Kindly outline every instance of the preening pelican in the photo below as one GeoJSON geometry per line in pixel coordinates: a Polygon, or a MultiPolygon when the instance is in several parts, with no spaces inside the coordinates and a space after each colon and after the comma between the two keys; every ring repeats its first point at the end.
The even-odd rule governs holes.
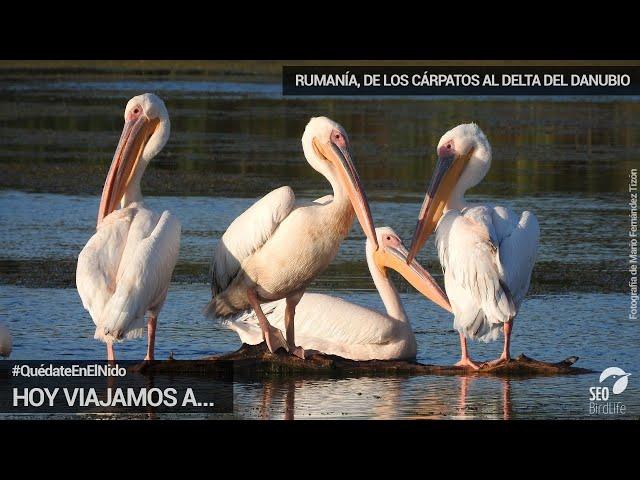
{"type": "MultiPolygon", "coordinates": [[[[366,259],[372,278],[385,306],[386,314],[328,295],[316,293],[305,293],[296,309],[296,343],[306,350],[315,350],[355,360],[366,360],[413,359],[416,355],[416,343],[414,334],[397,291],[388,275],[388,268],[396,270],[420,292],[448,311],[451,307],[442,291],[426,270],[414,259],[408,266],[406,260],[408,253],[397,234],[390,227],[378,227],[376,231],[379,248],[368,238],[366,242],[366,259]]],[[[244,344],[257,344],[263,341],[257,317],[254,312],[248,312],[224,323],[238,334],[244,344]]],[[[286,299],[261,305],[270,325],[283,330],[286,308],[286,299]]]]}
{"type": "Polygon", "coordinates": [[[479,367],[468,355],[466,338],[488,341],[498,339],[500,327],[504,329],[504,346],[501,356],[489,364],[497,364],[510,360],[510,337],[514,319],[528,290],[539,242],[539,226],[535,214],[526,211],[519,215],[504,207],[489,205],[468,206],[464,200],[465,192],[480,182],[488,172],[492,157],[491,146],[484,134],[476,124],[463,124],[452,129],[441,138],[437,148],[438,161],[422,206],[407,261],[412,260],[426,240],[436,228],[436,245],[445,277],[445,288],[455,316],[454,326],[460,333],[461,359],[456,365],[479,367]]]}
{"type": "Polygon", "coordinates": [[[292,188],[284,186],[271,192],[259,200],[232,222],[220,240],[215,251],[211,271],[213,298],[205,309],[205,314],[210,317],[225,317],[252,308],[258,317],[263,336],[271,353],[281,347],[304,359],[304,349],[295,344],[294,319],[296,307],[309,283],[328,266],[335,256],[341,243],[351,228],[355,213],[365,233],[377,250],[378,247],[368,203],[351,158],[348,137],[342,126],[324,116],[310,119],[301,140],[307,162],[331,183],[333,194],[311,202],[297,202],[292,188]],[[280,331],[269,324],[259,304],[286,298],[285,319],[286,341],[280,331]]]}
{"type": "Polygon", "coordinates": [[[12,341],[12,337],[10,332],[7,326],[0,322],[0,357],[7,357],[11,354],[13,345],[12,341]]]}
{"type": "Polygon", "coordinates": [[[143,335],[145,313],[148,313],[148,343],[146,360],[153,360],[155,335],[157,319],[166,297],[172,273],[178,257],[181,229],[180,222],[168,211],[157,214],[145,206],[140,188],[140,182],[147,165],[161,150],[167,142],[170,132],[169,116],[163,101],[155,95],[147,93],[133,98],[127,104],[124,116],[125,122],[123,131],[105,182],[97,218],[97,230],[79,255],[76,276],[76,284],[85,309],[89,312],[96,326],[94,338],[107,343],[107,356],[110,361],[115,359],[113,343],[125,338],[133,338],[143,335]]]}

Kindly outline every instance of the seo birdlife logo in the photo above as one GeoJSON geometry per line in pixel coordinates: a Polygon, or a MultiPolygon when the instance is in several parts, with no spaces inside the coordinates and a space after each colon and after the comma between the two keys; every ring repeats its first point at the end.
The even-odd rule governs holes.
{"type": "Polygon", "coordinates": [[[622,414],[626,414],[626,407],[623,402],[615,401],[611,396],[611,394],[618,396],[623,393],[627,388],[630,374],[618,367],[607,367],[601,374],[599,380],[599,386],[593,386],[589,388],[590,397],[589,412],[590,415],[601,415],[622,414]]]}
{"type": "MultiPolygon", "coordinates": [[[[625,372],[621,369],[617,367],[609,367],[602,372],[599,382],[601,383],[611,377],[615,380],[612,390],[613,394],[620,394],[624,392],[628,385],[628,378],[630,374],[625,372]]],[[[603,387],[601,388],[607,389],[607,387],[603,387]]]]}

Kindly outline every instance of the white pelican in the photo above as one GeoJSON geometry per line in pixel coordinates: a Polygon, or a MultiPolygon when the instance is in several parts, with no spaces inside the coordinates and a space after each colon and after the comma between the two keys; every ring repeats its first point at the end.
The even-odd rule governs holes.
{"type": "MultiPolygon", "coordinates": [[[[296,341],[304,350],[315,350],[359,361],[366,360],[414,359],[416,355],[416,343],[414,334],[397,291],[388,275],[388,268],[396,270],[420,292],[448,311],[451,309],[444,293],[426,270],[415,260],[408,266],[406,260],[408,253],[397,234],[390,227],[378,227],[376,231],[379,249],[367,238],[366,245],[366,259],[372,278],[386,309],[386,314],[328,295],[316,293],[305,293],[296,309],[296,341]]],[[[264,341],[255,312],[248,312],[225,322],[226,326],[238,333],[243,343],[255,345],[264,341]]],[[[278,300],[261,306],[270,324],[284,330],[286,300],[278,300]]]]}
{"type": "Polygon", "coordinates": [[[12,337],[10,332],[7,326],[0,322],[0,357],[7,357],[11,354],[13,345],[12,341],[12,337]]]}
{"type": "Polygon", "coordinates": [[[492,159],[491,146],[484,134],[476,124],[463,124],[452,129],[441,138],[437,148],[438,162],[424,200],[408,257],[410,262],[436,227],[436,245],[445,277],[445,288],[455,316],[454,326],[460,333],[461,359],[456,365],[469,366],[475,369],[480,368],[468,355],[466,338],[488,341],[498,339],[500,327],[504,329],[504,346],[501,356],[489,364],[497,364],[510,360],[510,337],[514,318],[528,290],[539,241],[539,224],[534,214],[525,210],[520,216],[505,207],[489,205],[468,206],[464,200],[465,192],[480,182],[488,172],[492,159]]]}
{"type": "Polygon", "coordinates": [[[125,338],[133,338],[143,335],[145,313],[148,313],[148,345],[145,360],[153,360],[156,322],[166,297],[172,273],[178,257],[181,229],[180,222],[168,211],[158,214],[148,209],[144,203],[140,188],[140,181],[148,164],[161,150],[166,143],[170,133],[170,123],[168,113],[162,100],[154,94],[147,93],[133,98],[127,103],[124,116],[125,122],[122,134],[104,185],[97,220],[97,231],[88,242],[78,257],[76,284],[85,309],[89,312],[96,326],[94,338],[107,343],[107,356],[110,361],[115,359],[113,343],[125,338]]]}
{"type": "Polygon", "coordinates": [[[324,116],[310,119],[301,138],[304,154],[310,165],[331,183],[334,193],[312,202],[297,202],[293,190],[287,186],[274,190],[259,200],[232,222],[218,243],[212,263],[212,299],[205,309],[205,314],[210,317],[225,317],[251,308],[256,312],[264,338],[271,353],[281,347],[304,359],[304,350],[296,345],[294,339],[294,321],[295,309],[309,283],[326,268],[335,256],[341,243],[351,228],[355,213],[365,233],[377,250],[377,242],[368,203],[350,155],[348,137],[342,126],[324,116]],[[270,326],[259,304],[286,298],[285,328],[286,341],[279,330],[270,326]]]}

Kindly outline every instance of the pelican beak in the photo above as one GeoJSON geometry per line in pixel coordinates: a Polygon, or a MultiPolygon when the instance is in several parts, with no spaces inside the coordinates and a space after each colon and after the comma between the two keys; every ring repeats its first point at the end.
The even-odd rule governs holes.
{"type": "Polygon", "coordinates": [[[330,161],[336,168],[339,173],[339,179],[346,189],[351,202],[359,222],[365,234],[369,240],[378,250],[378,244],[371,213],[369,205],[357,171],[351,159],[351,156],[347,148],[343,148],[332,141],[326,145],[323,144],[314,137],[313,142],[314,149],[323,157],[330,161]]]}
{"type": "Polygon", "coordinates": [[[439,155],[437,164],[425,196],[419,216],[407,259],[407,263],[412,262],[420,249],[435,229],[442,215],[446,203],[451,193],[473,153],[473,148],[466,154],[439,155]]]}
{"type": "Polygon", "coordinates": [[[385,246],[374,253],[375,262],[383,273],[386,267],[393,269],[402,275],[412,286],[429,299],[447,311],[452,312],[450,304],[446,295],[431,276],[415,259],[409,262],[407,261],[408,253],[404,246],[396,247],[385,246]]]}
{"type": "Polygon", "coordinates": [[[150,120],[146,116],[142,115],[137,118],[127,121],[124,126],[119,142],[104,185],[97,220],[98,227],[103,219],[115,209],[125,193],[127,187],[134,175],[144,148],[149,139],[159,124],[159,119],[150,120]]]}

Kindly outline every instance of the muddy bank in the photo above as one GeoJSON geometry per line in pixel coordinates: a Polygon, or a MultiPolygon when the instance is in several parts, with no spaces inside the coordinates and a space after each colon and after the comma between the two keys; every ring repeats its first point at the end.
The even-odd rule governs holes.
{"type": "Polygon", "coordinates": [[[303,360],[280,349],[272,355],[264,342],[258,345],[243,344],[239,350],[231,353],[213,356],[197,360],[172,360],[152,364],[145,362],[135,367],[135,370],[148,375],[161,374],[211,376],[217,376],[232,363],[235,377],[250,378],[293,376],[329,375],[335,377],[386,376],[405,375],[474,375],[508,377],[525,377],[559,375],[574,375],[594,373],[590,370],[572,366],[578,361],[578,357],[569,357],[559,362],[546,362],[533,359],[522,354],[505,363],[493,366],[483,365],[478,371],[469,367],[446,366],[421,364],[414,361],[387,360],[354,361],[334,355],[315,353],[303,360]]]}

